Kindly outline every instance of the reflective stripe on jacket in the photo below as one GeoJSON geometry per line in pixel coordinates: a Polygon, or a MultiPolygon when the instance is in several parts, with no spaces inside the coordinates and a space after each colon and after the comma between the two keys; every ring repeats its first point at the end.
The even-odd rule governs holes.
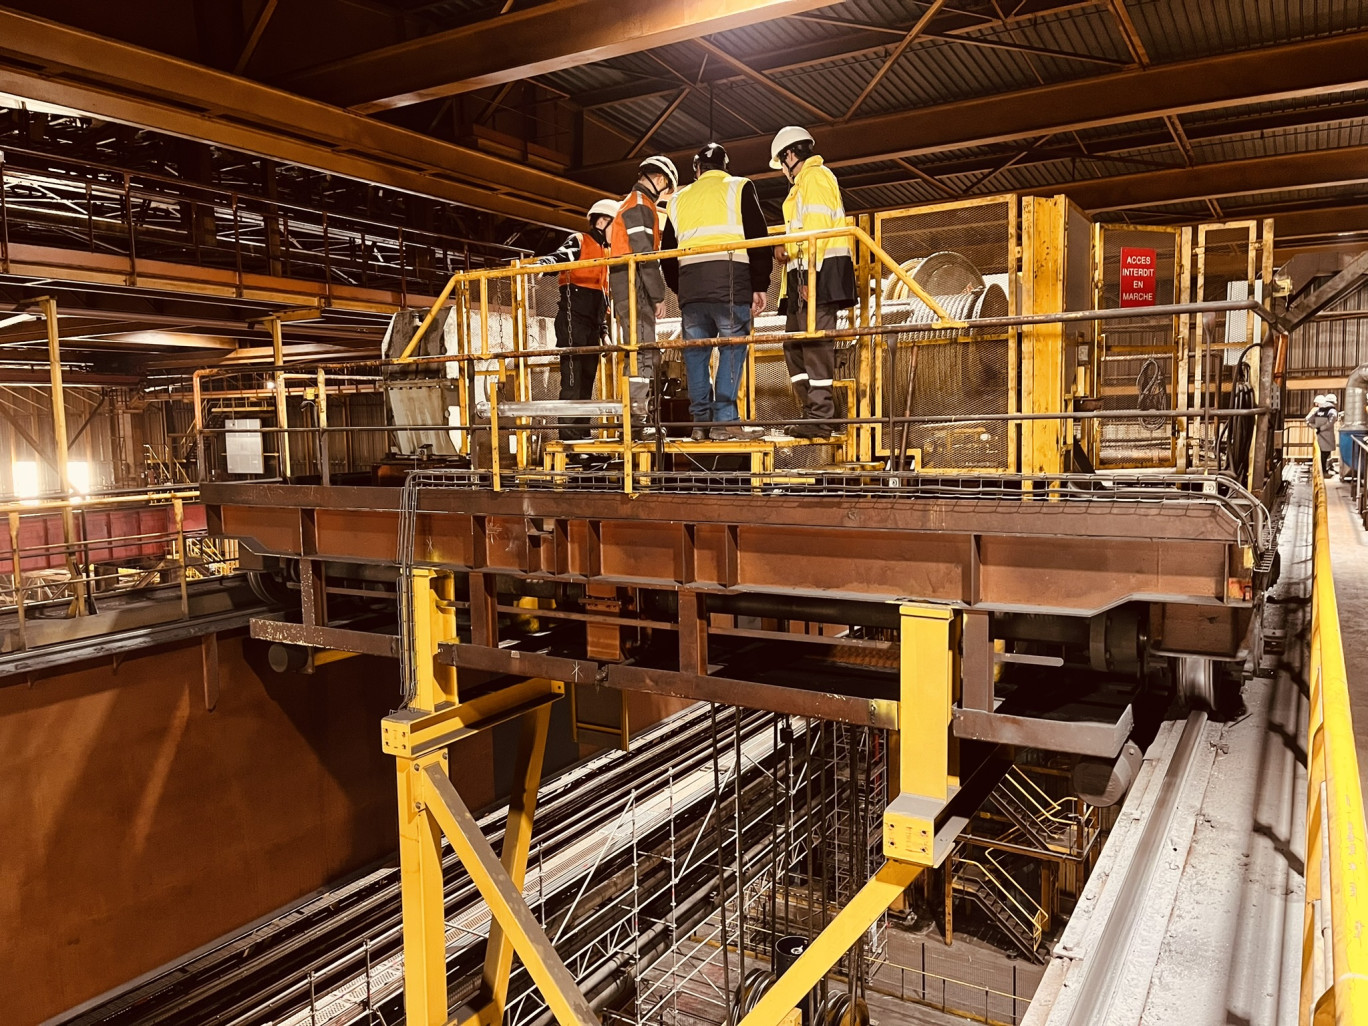
{"type": "MultiPolygon", "coordinates": [[[[574,285],[599,291],[606,294],[608,283],[608,269],[606,264],[594,267],[582,267],[561,272],[558,279],[560,285],[574,285]]],[[[580,241],[579,251],[574,260],[588,260],[608,257],[609,250],[588,233],[577,233],[580,241]]]]}
{"type": "MultiPolygon", "coordinates": [[[[612,223],[609,238],[612,255],[618,257],[633,253],[642,254],[660,250],[661,228],[654,192],[640,182],[624,198],[612,223]]],[[[645,261],[637,264],[637,291],[653,305],[665,299],[666,288],[659,261],[645,261]]],[[[626,265],[614,265],[609,272],[615,298],[627,292],[628,269],[626,265]]]]}
{"type": "MultiPolygon", "coordinates": [[[[746,238],[742,214],[741,195],[747,179],[729,175],[722,169],[707,170],[693,183],[673,195],[667,205],[668,218],[674,226],[679,248],[687,250],[742,242],[746,238]]],[[[679,257],[680,267],[711,261],[750,262],[747,249],[734,249],[698,254],[684,254],[679,257]]]]}
{"type": "Polygon", "coordinates": [[[655,251],[659,249],[660,229],[655,200],[639,189],[634,189],[629,192],[620,205],[610,229],[610,243],[612,253],[617,256],[655,251]]]}
{"type": "MultiPolygon", "coordinates": [[[[838,183],[833,173],[825,167],[821,157],[814,156],[807,159],[799,169],[783,205],[787,233],[818,231],[844,226],[846,217],[838,183]]],[[[851,256],[848,241],[842,238],[817,240],[815,253],[819,272],[828,257],[851,256]]],[[[809,250],[807,244],[789,243],[787,247],[791,265],[805,268],[809,250]]]]}
{"type": "MultiPolygon", "coordinates": [[[[834,174],[825,167],[821,156],[808,157],[799,169],[783,205],[786,233],[819,231],[846,226],[846,217],[838,183],[834,174]]],[[[836,238],[816,240],[817,292],[817,305],[853,306],[856,301],[856,287],[853,260],[848,238],[836,238]]],[[[787,296],[795,289],[790,280],[796,280],[799,287],[807,283],[809,243],[786,243],[789,258],[788,269],[780,288],[781,310],[786,309],[787,296]]]]}

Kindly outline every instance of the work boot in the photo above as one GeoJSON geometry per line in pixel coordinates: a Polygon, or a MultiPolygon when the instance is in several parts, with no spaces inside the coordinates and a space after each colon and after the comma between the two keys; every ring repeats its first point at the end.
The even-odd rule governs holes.
{"type": "Polygon", "coordinates": [[[692,441],[699,442],[706,440],[708,437],[708,432],[706,428],[698,427],[693,429],[690,436],[692,441]]]}
{"type": "Polygon", "coordinates": [[[820,439],[828,440],[834,432],[830,426],[814,421],[803,421],[788,428],[788,433],[795,438],[814,440],[820,439]]]}

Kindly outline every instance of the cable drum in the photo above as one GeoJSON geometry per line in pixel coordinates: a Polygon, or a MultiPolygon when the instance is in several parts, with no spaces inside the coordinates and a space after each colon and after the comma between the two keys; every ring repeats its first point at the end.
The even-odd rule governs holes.
{"type": "MultiPolygon", "coordinates": [[[[950,251],[942,251],[923,258],[916,258],[902,263],[901,270],[919,286],[933,296],[950,296],[969,292],[984,285],[983,276],[974,264],[961,254],[950,251]]],[[[897,275],[890,275],[884,280],[883,297],[885,303],[914,298],[905,283],[897,275]]]]}
{"type": "Polygon", "coordinates": [[[857,997],[853,999],[847,992],[831,992],[818,1010],[815,1026],[870,1026],[870,1016],[868,1006],[864,999],[857,997]]]}
{"type": "Polygon", "coordinates": [[[774,973],[762,967],[757,967],[749,970],[735,989],[731,1005],[732,1015],[731,1021],[739,1023],[753,1009],[760,999],[777,981],[774,973]]]}

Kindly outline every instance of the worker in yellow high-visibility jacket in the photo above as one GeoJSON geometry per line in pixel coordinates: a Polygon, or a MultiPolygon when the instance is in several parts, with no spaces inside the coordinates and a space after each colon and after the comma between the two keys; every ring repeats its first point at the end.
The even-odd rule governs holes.
{"type": "MultiPolygon", "coordinates": [[[[681,256],[662,261],[666,284],[678,295],[683,337],[692,341],[719,338],[739,338],[750,334],[753,318],[764,309],[771,277],[772,247],[716,249],[749,240],[765,240],[769,234],[754,185],[749,180],[728,174],[728,156],[722,145],[710,142],[699,151],[693,161],[695,181],[676,192],[669,201],[661,248],[685,250],[681,256]]],[[[690,346],[683,351],[693,428],[693,440],[741,438],[764,429],[738,425],[737,397],[747,354],[743,345],[690,346]],[[718,353],[715,379],[709,371],[713,352],[718,353]]]]}
{"type": "MultiPolygon", "coordinates": [[[[830,333],[836,330],[838,310],[851,308],[857,299],[854,268],[849,241],[836,237],[816,241],[816,296],[809,296],[809,245],[801,242],[776,247],[776,260],[787,268],[781,292],[781,312],[786,313],[786,330],[789,334],[808,330],[808,303],[815,303],[815,328],[819,333],[830,333]]],[[[783,205],[786,233],[809,232],[844,226],[847,220],[837,179],[815,152],[815,139],[805,128],[792,126],[781,129],[772,140],[770,166],[782,170],[792,185],[783,205]]],[[[806,438],[829,438],[836,426],[833,392],[834,364],[834,341],[828,337],[784,342],[787,367],[801,410],[801,421],[790,429],[792,436],[806,438]]]]}

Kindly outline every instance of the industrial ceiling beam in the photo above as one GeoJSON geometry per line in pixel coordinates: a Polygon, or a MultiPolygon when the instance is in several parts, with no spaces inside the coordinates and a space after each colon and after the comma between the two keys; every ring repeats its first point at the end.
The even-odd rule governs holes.
{"type": "Polygon", "coordinates": [[[1063,193],[1092,213],[1287,190],[1343,185],[1368,181],[1368,145],[1219,162],[1067,183],[1029,191],[1035,194],[1063,193]]]}
{"type": "Polygon", "coordinates": [[[565,228],[580,227],[584,211],[601,193],[559,177],[179,59],[0,8],[0,91],[81,111],[108,119],[447,201],[530,222],[565,228]]]}
{"type": "Polygon", "coordinates": [[[553,0],[547,3],[302,71],[282,80],[290,89],[367,114],[511,82],[659,47],[783,16],[829,6],[829,0],[609,0],[553,0]]]}
{"type": "MultiPolygon", "coordinates": [[[[830,165],[848,165],[936,153],[963,148],[994,145],[1183,114],[1336,93],[1368,87],[1368,32],[1358,32],[1288,45],[1124,71],[911,110],[856,119],[837,125],[823,126],[816,132],[819,151],[830,165]]],[[[761,135],[726,141],[733,169],[746,174],[766,174],[770,136],[761,135]]],[[[587,181],[618,182],[631,173],[630,162],[617,161],[585,168],[576,176],[587,181]]]]}

